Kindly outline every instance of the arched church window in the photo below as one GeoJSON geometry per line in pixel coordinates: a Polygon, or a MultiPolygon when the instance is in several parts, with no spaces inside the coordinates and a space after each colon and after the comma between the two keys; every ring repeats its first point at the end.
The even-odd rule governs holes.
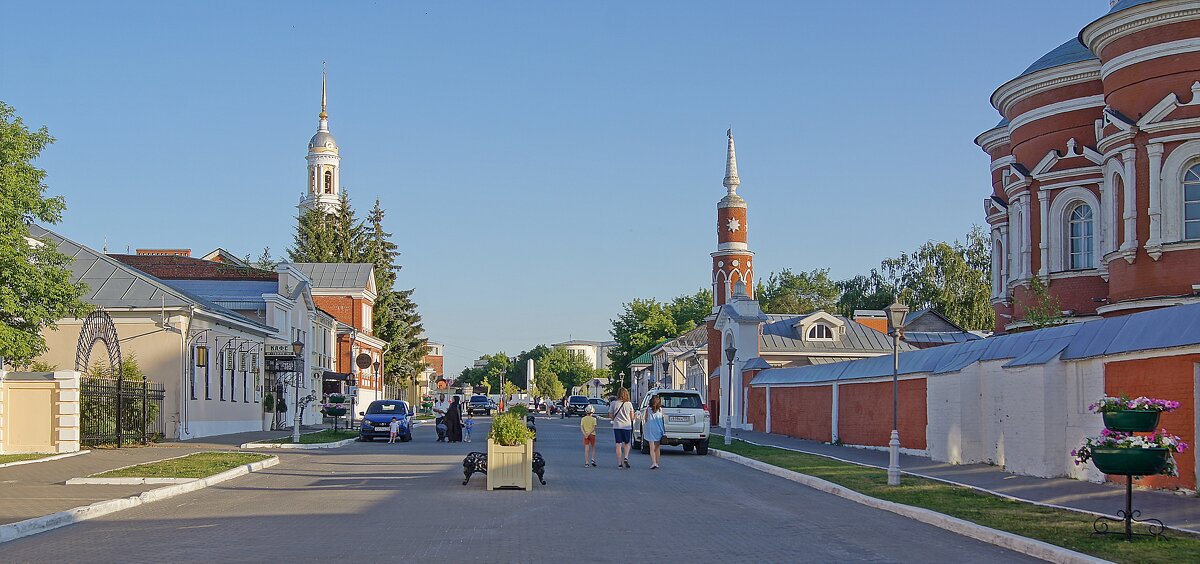
{"type": "Polygon", "coordinates": [[[807,340],[825,340],[829,341],[833,340],[833,332],[830,326],[822,323],[818,323],[808,328],[807,340]]]}
{"type": "Polygon", "coordinates": [[[1094,214],[1090,205],[1081,202],[1070,208],[1068,219],[1068,249],[1070,270],[1081,270],[1094,268],[1094,214]]]}
{"type": "Polygon", "coordinates": [[[325,171],[324,176],[324,194],[333,194],[333,171],[325,171]]]}
{"type": "Polygon", "coordinates": [[[1190,240],[1200,239],[1200,164],[1195,164],[1185,173],[1184,184],[1184,238],[1190,240]]]}

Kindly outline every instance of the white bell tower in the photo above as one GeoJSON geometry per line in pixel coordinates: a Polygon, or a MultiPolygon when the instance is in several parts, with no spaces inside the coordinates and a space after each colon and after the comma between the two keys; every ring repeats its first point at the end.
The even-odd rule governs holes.
{"type": "Polygon", "coordinates": [[[330,213],[336,213],[340,205],[340,159],[338,146],[328,127],[328,123],[325,68],[323,62],[321,105],[318,130],[309,141],[306,158],[307,166],[307,189],[298,206],[301,214],[315,208],[330,213]]]}

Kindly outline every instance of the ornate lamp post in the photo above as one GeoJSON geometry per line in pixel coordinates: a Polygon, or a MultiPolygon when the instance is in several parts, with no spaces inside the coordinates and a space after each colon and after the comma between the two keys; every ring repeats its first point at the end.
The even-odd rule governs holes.
{"type": "Polygon", "coordinates": [[[380,372],[381,363],[378,360],[373,363],[374,373],[374,377],[376,380],[376,399],[379,399],[379,393],[384,384],[383,383],[380,372]]]}
{"type": "Polygon", "coordinates": [[[295,358],[294,387],[294,401],[292,406],[294,414],[294,422],[292,436],[292,443],[300,443],[300,438],[301,412],[299,404],[299,391],[304,368],[303,356],[304,342],[297,340],[292,343],[292,349],[295,358]]]}
{"type": "Polygon", "coordinates": [[[660,379],[659,378],[660,387],[667,388],[673,388],[673,382],[669,377],[669,362],[664,360],[661,365],[662,367],[662,375],[660,379]]]}
{"type": "Polygon", "coordinates": [[[724,444],[729,446],[731,443],[732,410],[733,396],[733,385],[734,381],[733,372],[733,365],[737,351],[736,347],[731,343],[728,347],[724,349],[729,368],[729,386],[726,394],[727,398],[724,444]]]}
{"type": "Polygon", "coordinates": [[[899,452],[900,445],[898,429],[898,344],[903,332],[905,318],[910,309],[898,301],[885,309],[889,327],[889,332],[893,338],[893,428],[889,442],[889,462],[887,484],[900,485],[899,452]]]}

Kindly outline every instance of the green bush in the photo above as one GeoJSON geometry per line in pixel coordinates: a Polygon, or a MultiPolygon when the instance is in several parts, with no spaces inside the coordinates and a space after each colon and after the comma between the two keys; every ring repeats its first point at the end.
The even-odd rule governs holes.
{"type": "Polygon", "coordinates": [[[530,413],[527,407],[517,404],[519,405],[508,406],[507,412],[518,416],[519,417],[524,418],[530,413]]]}
{"type": "Polygon", "coordinates": [[[274,401],[274,394],[268,393],[264,395],[262,404],[264,412],[269,413],[273,413],[275,408],[274,401]]]}
{"type": "Polygon", "coordinates": [[[522,445],[533,438],[532,431],[526,427],[523,416],[512,413],[504,413],[496,416],[493,420],[489,437],[498,444],[505,446],[515,446],[522,445]]]}

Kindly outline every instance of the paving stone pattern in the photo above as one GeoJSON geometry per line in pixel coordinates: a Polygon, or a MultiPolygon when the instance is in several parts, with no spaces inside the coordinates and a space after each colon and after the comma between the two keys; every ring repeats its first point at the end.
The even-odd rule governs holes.
{"type": "Polygon", "coordinates": [[[903,562],[996,562],[1031,561],[1027,557],[823,493],[716,458],[685,454],[678,447],[665,449],[661,470],[649,470],[648,457],[634,452],[629,470],[617,469],[610,430],[601,424],[599,468],[583,468],[577,420],[541,419],[537,448],[547,459],[546,487],[535,484],[533,492],[486,491],[481,477],[462,487],[461,461],[467,452],[486,449],[487,418],[477,418],[476,443],[436,444],[431,426],[418,427],[413,443],[360,443],[330,451],[279,452],[280,465],[200,491],[0,545],[0,562],[212,562],[413,561],[534,562],[736,561],[743,562],[854,561],[903,562]]]}

